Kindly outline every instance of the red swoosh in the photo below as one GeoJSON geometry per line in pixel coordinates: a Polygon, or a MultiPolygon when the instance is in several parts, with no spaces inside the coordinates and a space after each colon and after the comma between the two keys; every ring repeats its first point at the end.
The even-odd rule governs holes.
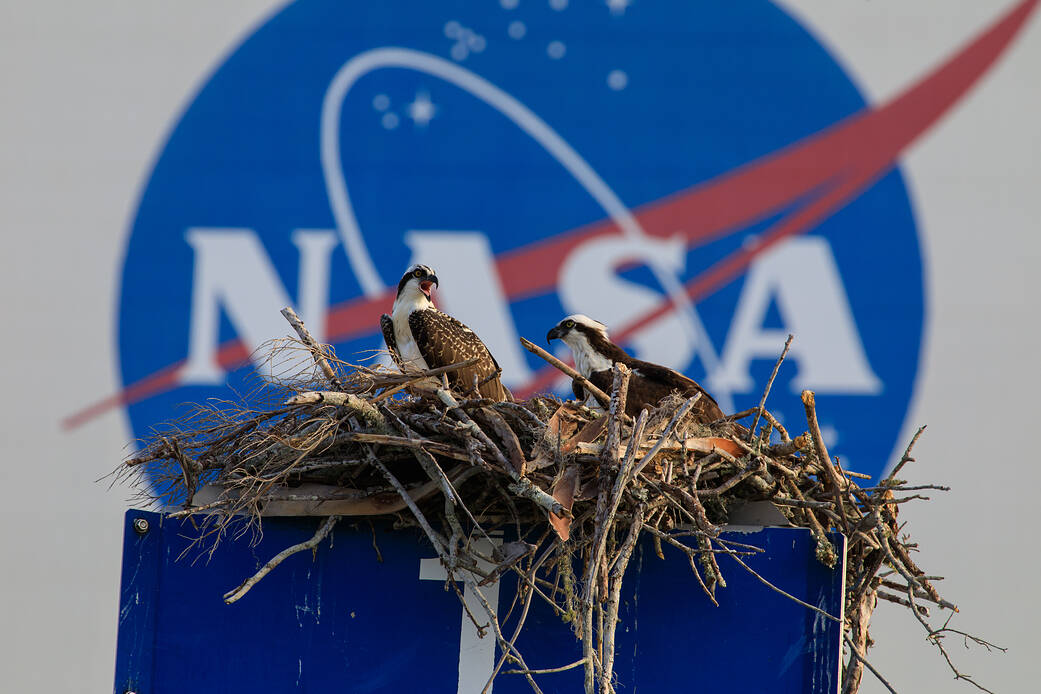
{"type": "MultiPolygon", "coordinates": [[[[786,155],[782,152],[777,159],[758,168],[758,172],[779,161],[788,163],[797,172],[819,157],[828,156],[828,167],[831,186],[788,214],[764,232],[754,247],[735,251],[690,281],[684,289],[691,300],[696,301],[735,277],[760,254],[787,237],[808,231],[813,225],[840,208],[895,165],[895,156],[931,125],[979,79],[1008,44],[1037,5],[1038,0],[1030,0],[1022,3],[952,58],[884,106],[868,114],[861,112],[801,142],[786,155]]],[[[614,338],[621,343],[674,309],[672,299],[666,299],[654,309],[616,332],[614,338]]],[[[514,390],[523,399],[548,387],[561,376],[555,368],[547,365],[527,384],[514,390]]],[[[817,177],[808,177],[816,184],[826,183],[817,177]]]]}
{"type": "MultiPolygon", "coordinates": [[[[692,299],[701,298],[742,272],[758,254],[791,235],[808,231],[812,226],[847,203],[893,166],[901,152],[965,95],[1007,47],[1041,0],[1024,0],[948,60],[884,106],[874,109],[868,107],[824,130],[709,181],[639,207],[633,213],[648,235],[671,236],[679,229],[691,248],[740,229],[806,196],[809,200],[770,227],[754,248],[737,250],[693,279],[685,288],[692,299]]],[[[555,287],[560,266],[573,248],[596,236],[618,232],[612,220],[603,220],[497,256],[497,268],[505,294],[512,301],[543,293],[555,287]]],[[[325,333],[331,342],[341,342],[374,332],[380,315],[392,301],[392,288],[381,297],[354,299],[331,308],[325,333]]],[[[114,407],[131,404],[177,386],[178,362],[134,383],[122,391],[63,420],[63,428],[74,428],[114,407]]],[[[217,360],[223,368],[232,369],[248,361],[247,349],[235,339],[220,347],[217,360]]],[[[620,342],[673,309],[669,299],[617,333],[620,342]]],[[[522,397],[547,387],[558,376],[555,370],[547,366],[528,384],[515,390],[522,397]]]]}

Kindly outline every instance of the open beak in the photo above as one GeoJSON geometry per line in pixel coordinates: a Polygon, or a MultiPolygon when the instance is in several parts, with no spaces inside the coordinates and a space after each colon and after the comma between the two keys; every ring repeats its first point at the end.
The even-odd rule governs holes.
{"type": "Polygon", "coordinates": [[[547,344],[550,344],[553,339],[562,339],[563,333],[559,326],[556,326],[548,332],[546,337],[547,341],[547,344]]]}
{"type": "Polygon", "coordinates": [[[429,275],[427,279],[420,283],[420,288],[427,297],[429,299],[431,295],[431,286],[439,286],[438,278],[434,275],[429,275]]]}

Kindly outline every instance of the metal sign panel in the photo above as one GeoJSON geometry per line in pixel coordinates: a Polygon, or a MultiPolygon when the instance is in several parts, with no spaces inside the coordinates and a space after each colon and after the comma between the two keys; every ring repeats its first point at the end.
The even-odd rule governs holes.
{"type": "MultiPolygon", "coordinates": [[[[434,692],[473,694],[481,690],[498,654],[491,636],[478,639],[454,592],[445,590],[444,571],[425,541],[412,531],[391,531],[386,525],[352,527],[343,522],[334,530],[333,543],[290,557],[234,605],[224,605],[221,597],[281,550],[311,537],[320,519],[266,519],[262,541],[252,548],[247,541],[228,541],[208,560],[177,559],[197,533],[189,521],[172,521],[152,512],[130,511],[126,517],[115,693],[147,694],[194,692],[434,692]],[[141,519],[149,525],[142,534],[133,525],[141,519]]],[[[726,556],[719,559],[729,587],[717,591],[718,609],[699,590],[684,555],[666,545],[666,561],[658,560],[649,544],[638,549],[627,576],[618,636],[616,673],[624,691],[769,691],[775,694],[832,694],[837,691],[841,633],[838,625],[776,593],[726,556]]],[[[803,529],[771,528],[729,535],[766,551],[744,560],[767,580],[830,614],[841,616],[844,566],[829,570],[814,559],[814,539],[803,529]]],[[[567,625],[536,599],[518,645],[531,669],[552,668],[578,660],[582,651],[567,625]]],[[[543,691],[571,694],[582,689],[580,670],[539,677],[543,691]]],[[[482,590],[502,615],[509,611],[516,584],[508,578],[482,590]]],[[[498,694],[530,691],[523,678],[502,674],[493,685],[498,694]]]]}

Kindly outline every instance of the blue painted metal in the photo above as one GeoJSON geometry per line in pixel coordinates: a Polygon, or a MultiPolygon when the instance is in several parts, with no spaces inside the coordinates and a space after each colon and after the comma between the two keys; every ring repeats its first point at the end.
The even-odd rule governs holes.
{"type": "MultiPolygon", "coordinates": [[[[277,552],[312,535],[320,519],[265,519],[263,538],[255,548],[245,541],[227,541],[213,557],[179,556],[197,534],[190,522],[171,520],[154,513],[129,510],[126,519],[115,692],[154,694],[193,692],[456,692],[461,616],[459,600],[441,581],[419,580],[420,562],[434,553],[418,534],[377,525],[374,532],[366,523],[356,528],[342,521],[333,534],[333,544],[290,557],[233,606],[223,604],[222,597],[277,552]],[[146,518],[151,529],[142,537],[131,526],[136,518],[146,518]],[[377,561],[374,538],[384,559],[377,561]]],[[[658,559],[649,545],[637,549],[624,590],[616,669],[624,692],[732,691],[811,694],[837,691],[841,636],[838,625],[770,590],[728,557],[719,557],[728,587],[717,592],[720,606],[715,608],[699,590],[684,556],[666,545],[666,562],[658,559]]],[[[803,529],[771,528],[751,533],[727,532],[734,539],[764,548],[764,553],[744,559],[752,568],[793,595],[839,617],[842,603],[843,568],[830,570],[815,561],[813,536],[803,529]]],[[[518,645],[531,668],[552,668],[579,659],[581,651],[568,626],[536,600],[518,645]]],[[[540,685],[547,694],[582,691],[580,671],[541,676],[540,685]]],[[[500,676],[493,690],[498,694],[531,691],[518,676],[500,676]]],[[[502,581],[499,614],[505,614],[515,590],[515,582],[502,581]]],[[[831,537],[842,550],[842,536],[831,537]]]]}

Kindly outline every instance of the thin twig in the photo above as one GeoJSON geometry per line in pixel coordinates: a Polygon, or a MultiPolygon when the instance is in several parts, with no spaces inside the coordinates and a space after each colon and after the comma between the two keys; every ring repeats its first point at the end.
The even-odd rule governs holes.
{"type": "Polygon", "coordinates": [[[869,661],[862,655],[858,651],[848,636],[844,635],[844,639],[850,649],[852,655],[859,661],[864,664],[867,668],[891,694],[899,694],[893,687],[869,661]]]}
{"type": "Polygon", "coordinates": [[[727,554],[756,578],[762,583],[772,590],[786,597],[800,605],[817,613],[832,621],[841,624],[841,620],[825,611],[798,598],[778,587],[766,579],[750,567],[733,551],[727,548],[727,554]]]}
{"type": "Polygon", "coordinates": [[[794,336],[790,333],[787,338],[782,351],[774,366],[763,392],[757,408],[755,417],[749,430],[747,439],[750,443],[753,440],[758,422],[764,411],[766,401],[778,372],[780,367],[788,352],[794,336]]]}
{"type": "Polygon", "coordinates": [[[554,668],[549,668],[533,670],[507,670],[502,674],[552,674],[567,671],[585,665],[587,661],[584,658],[569,664],[554,668]]]}
{"type": "Polygon", "coordinates": [[[328,517],[309,540],[294,545],[278,553],[253,575],[236,588],[224,594],[223,599],[226,604],[233,604],[243,597],[252,587],[287,558],[299,552],[315,548],[329,533],[340,517],[334,515],[328,517]]]}

